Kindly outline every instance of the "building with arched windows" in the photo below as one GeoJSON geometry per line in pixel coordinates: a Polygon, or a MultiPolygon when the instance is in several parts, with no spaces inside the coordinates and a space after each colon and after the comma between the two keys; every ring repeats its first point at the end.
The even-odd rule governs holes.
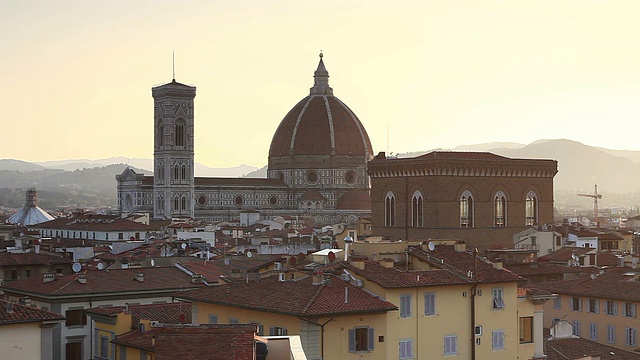
{"type": "Polygon", "coordinates": [[[484,152],[447,152],[435,151],[415,158],[387,158],[383,152],[368,163],[368,172],[371,178],[372,222],[374,234],[388,237],[394,240],[402,238],[411,240],[455,238],[464,240],[471,245],[485,248],[495,246],[512,247],[512,235],[529,227],[553,222],[553,179],[558,170],[556,160],[515,159],[484,152]]]}
{"type": "Polygon", "coordinates": [[[319,223],[355,222],[358,218],[370,216],[369,180],[367,173],[367,163],[373,156],[371,143],[363,125],[351,109],[333,94],[333,90],[329,85],[329,75],[320,53],[320,60],[314,75],[314,84],[309,93],[288,112],[276,130],[269,148],[267,178],[207,178],[194,176],[194,100],[197,88],[174,81],[151,89],[154,100],[154,176],[138,174],[128,167],[117,177],[118,207],[121,212],[147,212],[157,219],[188,217],[209,221],[237,219],[241,211],[256,210],[266,217],[293,215],[311,216],[319,223]]]}

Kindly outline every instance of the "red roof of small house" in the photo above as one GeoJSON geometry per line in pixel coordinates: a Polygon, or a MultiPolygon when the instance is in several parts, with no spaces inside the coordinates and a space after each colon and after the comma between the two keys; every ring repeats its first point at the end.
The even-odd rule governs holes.
{"type": "Polygon", "coordinates": [[[61,321],[66,318],[62,315],[28,306],[11,302],[6,300],[0,300],[0,325],[37,322],[54,321],[61,321]]]}
{"type": "Polygon", "coordinates": [[[137,328],[141,319],[154,321],[158,321],[162,323],[170,324],[191,323],[191,303],[187,302],[174,302],[176,303],[154,304],[121,306],[101,307],[96,307],[85,310],[88,315],[95,315],[112,317],[127,311],[132,315],[131,329],[137,328]],[[184,319],[182,322],[180,314],[184,315],[184,319]]]}
{"type": "Polygon", "coordinates": [[[396,306],[373,295],[335,276],[331,276],[331,285],[314,285],[310,276],[294,280],[280,281],[275,275],[257,281],[242,282],[179,293],[174,296],[196,302],[203,302],[238,308],[295,316],[318,316],[341,315],[361,313],[380,313],[397,310],[396,306]],[[344,301],[347,292],[348,302],[344,301]]]}

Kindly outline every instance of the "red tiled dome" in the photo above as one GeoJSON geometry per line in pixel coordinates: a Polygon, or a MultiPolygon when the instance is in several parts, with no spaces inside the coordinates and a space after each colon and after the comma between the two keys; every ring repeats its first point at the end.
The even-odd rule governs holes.
{"type": "Polygon", "coordinates": [[[364,127],[355,114],[341,101],[333,95],[333,91],[328,84],[328,74],[321,59],[314,76],[315,80],[314,87],[311,88],[310,95],[304,98],[293,107],[281,122],[272,140],[268,157],[278,157],[300,155],[345,155],[350,156],[369,155],[373,154],[370,140],[364,127]]]}

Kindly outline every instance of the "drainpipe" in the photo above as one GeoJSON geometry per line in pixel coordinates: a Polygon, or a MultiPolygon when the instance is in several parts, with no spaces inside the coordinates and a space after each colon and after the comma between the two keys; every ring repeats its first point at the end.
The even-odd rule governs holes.
{"type": "Polygon", "coordinates": [[[475,326],[476,326],[475,315],[475,300],[476,294],[477,284],[476,284],[472,286],[471,291],[471,347],[471,360],[475,360],[476,358],[475,326]]]}
{"type": "Polygon", "coordinates": [[[322,324],[317,323],[300,317],[298,317],[298,319],[317,326],[321,328],[321,337],[320,341],[321,345],[320,350],[321,351],[320,355],[320,359],[324,359],[324,328],[326,324],[335,319],[333,317],[328,320],[322,324]]]}

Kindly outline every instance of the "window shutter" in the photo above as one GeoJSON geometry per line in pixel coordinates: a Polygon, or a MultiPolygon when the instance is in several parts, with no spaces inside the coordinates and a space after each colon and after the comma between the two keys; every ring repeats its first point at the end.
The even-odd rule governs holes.
{"type": "Polygon", "coordinates": [[[355,352],[356,350],[356,340],[355,329],[350,329],[348,330],[349,344],[349,352],[355,352]]]}
{"type": "Polygon", "coordinates": [[[497,347],[497,333],[498,332],[494,331],[492,333],[492,349],[496,349],[497,347]]]}
{"type": "Polygon", "coordinates": [[[596,305],[595,312],[598,313],[599,313],[599,307],[600,301],[598,300],[595,301],[596,305]]]}
{"type": "Polygon", "coordinates": [[[450,354],[451,352],[451,337],[445,336],[444,341],[444,353],[446,354],[450,354]]]}
{"type": "MultiPolygon", "coordinates": [[[[274,326],[271,326],[270,329],[270,336],[274,336],[275,334],[275,330],[274,326]]],[[[355,335],[354,333],[354,337],[355,339],[355,335]]],[[[355,344],[355,341],[354,342],[355,344]]]]}
{"type": "Polygon", "coordinates": [[[626,303],[625,303],[622,308],[623,312],[622,310],[622,316],[627,316],[627,308],[626,303]]]}
{"type": "Polygon", "coordinates": [[[368,350],[370,351],[374,350],[374,330],[373,328],[369,328],[368,331],[368,350]]]}
{"type": "Polygon", "coordinates": [[[457,353],[457,337],[455,336],[451,338],[451,352],[453,353],[457,353]]]}
{"type": "Polygon", "coordinates": [[[616,315],[617,315],[618,311],[618,303],[616,302],[614,302],[614,310],[613,314],[616,315]]]}
{"type": "Polygon", "coordinates": [[[630,328],[625,328],[625,335],[626,341],[626,345],[630,345],[630,328]]]}

